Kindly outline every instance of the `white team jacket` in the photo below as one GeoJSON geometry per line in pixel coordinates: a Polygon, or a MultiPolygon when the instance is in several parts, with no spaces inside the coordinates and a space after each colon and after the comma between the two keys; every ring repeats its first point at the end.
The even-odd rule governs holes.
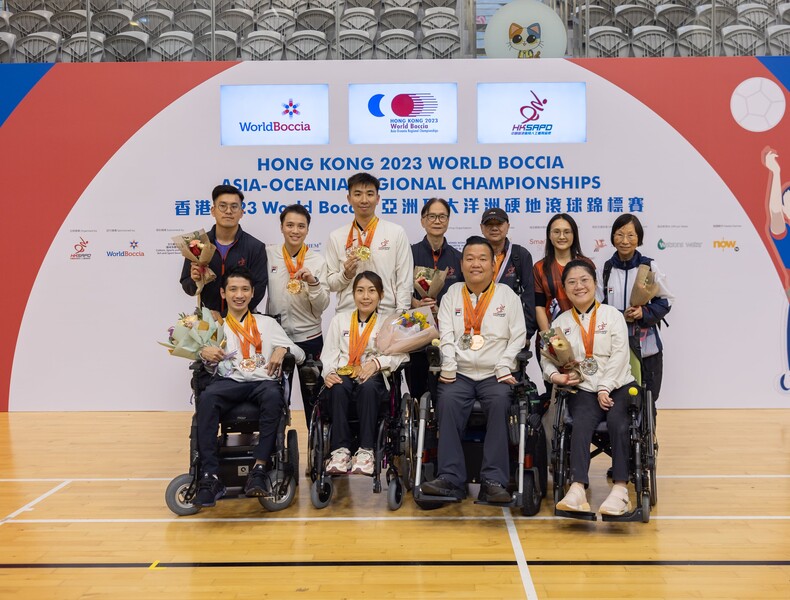
{"type": "MultiPolygon", "coordinates": [[[[324,346],[321,356],[324,376],[347,364],[349,355],[349,338],[353,310],[336,314],[331,321],[324,342],[324,346]]],[[[408,356],[404,354],[380,355],[375,345],[377,334],[387,319],[379,313],[361,360],[363,363],[374,358],[378,362],[381,370],[395,371],[402,363],[408,361],[408,356]]],[[[360,335],[363,330],[365,324],[360,324],[360,335]]]]}

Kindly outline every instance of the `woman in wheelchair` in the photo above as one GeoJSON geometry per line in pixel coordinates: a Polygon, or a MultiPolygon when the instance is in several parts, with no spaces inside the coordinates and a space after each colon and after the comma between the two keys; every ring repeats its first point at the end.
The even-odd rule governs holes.
{"type": "Polygon", "coordinates": [[[383,282],[379,275],[370,271],[363,271],[355,277],[352,287],[356,310],[337,314],[330,322],[322,356],[325,376],[324,381],[332,422],[330,443],[331,457],[327,466],[327,473],[344,474],[350,471],[355,474],[374,475],[374,448],[376,441],[376,428],[380,401],[387,393],[382,371],[394,371],[408,358],[404,353],[388,356],[378,355],[374,342],[383,320],[378,318],[377,310],[383,294],[383,282]],[[356,404],[359,421],[359,447],[352,458],[351,452],[353,437],[348,420],[348,408],[352,399],[356,404]]]}
{"type": "Polygon", "coordinates": [[[575,387],[574,393],[568,395],[568,407],[573,420],[570,448],[571,486],[567,493],[557,504],[557,509],[565,511],[590,512],[585,490],[589,482],[590,447],[595,429],[601,421],[606,420],[611,444],[613,464],[613,486],[609,495],[600,507],[600,513],[607,515],[621,515],[632,510],[627,489],[629,474],[629,389],[634,380],[630,369],[628,335],[625,319],[617,309],[596,301],[596,271],[587,261],[573,260],[567,264],[562,276],[562,285],[573,306],[554,320],[552,326],[562,330],[572,347],[575,357],[580,357],[579,370],[584,376],[580,380],[578,372],[563,372],[548,361],[542,364],[545,377],[554,385],[575,387]]]}

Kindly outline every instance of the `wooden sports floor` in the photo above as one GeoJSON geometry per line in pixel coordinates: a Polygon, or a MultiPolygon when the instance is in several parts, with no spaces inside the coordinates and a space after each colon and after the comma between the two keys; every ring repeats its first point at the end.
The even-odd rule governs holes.
{"type": "MultiPolygon", "coordinates": [[[[332,505],[320,512],[310,504],[308,481],[302,477],[296,502],[287,510],[268,514],[255,499],[231,499],[190,517],[177,517],[166,508],[163,492],[171,478],[187,470],[189,413],[2,413],[0,422],[0,598],[281,599],[473,598],[478,599],[557,598],[790,598],[790,410],[659,411],[659,501],[648,524],[589,523],[555,518],[547,501],[538,517],[525,518],[516,510],[473,505],[472,501],[430,512],[420,511],[408,496],[399,512],[388,511],[385,493],[374,496],[370,478],[351,477],[338,484],[332,505]]],[[[591,503],[596,509],[607,493],[604,458],[593,461],[591,503]]],[[[295,412],[304,462],[306,442],[303,414],[295,412]]]]}

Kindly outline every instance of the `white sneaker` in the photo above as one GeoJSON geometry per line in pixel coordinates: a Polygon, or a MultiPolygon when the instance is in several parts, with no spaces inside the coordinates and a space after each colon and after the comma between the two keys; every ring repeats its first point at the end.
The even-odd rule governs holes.
{"type": "Polygon", "coordinates": [[[374,454],[372,450],[359,448],[353,457],[352,462],[352,473],[366,475],[372,476],[374,472],[374,454]]]}
{"type": "Polygon", "coordinates": [[[556,508],[560,510],[576,512],[590,512],[590,504],[587,502],[586,493],[583,485],[574,483],[571,486],[565,496],[557,503],[556,508]]]}
{"type": "Polygon", "coordinates": [[[338,448],[332,452],[326,468],[327,473],[334,474],[346,474],[349,470],[351,466],[351,458],[350,451],[346,448],[338,448]]]}
{"type": "Polygon", "coordinates": [[[621,485],[615,485],[606,499],[599,509],[602,514],[613,516],[619,516],[632,511],[632,505],[629,498],[627,488],[621,485]]]}

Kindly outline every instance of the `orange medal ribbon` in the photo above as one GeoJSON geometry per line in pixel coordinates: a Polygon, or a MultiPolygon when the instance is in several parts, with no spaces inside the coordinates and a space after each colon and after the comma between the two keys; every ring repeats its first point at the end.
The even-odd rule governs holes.
{"type": "Polygon", "coordinates": [[[464,310],[464,320],[465,334],[470,334],[473,329],[476,334],[480,333],[483,316],[489,305],[496,285],[492,282],[486,291],[478,297],[478,301],[476,306],[472,306],[471,297],[468,289],[466,285],[463,286],[462,291],[464,310]]]}
{"type": "Polygon", "coordinates": [[[257,354],[260,354],[262,350],[262,340],[258,329],[256,320],[252,314],[248,312],[243,320],[243,323],[239,323],[231,314],[227,315],[225,321],[231,329],[239,338],[242,355],[245,359],[250,358],[250,346],[254,346],[257,354]]]}
{"type": "Polygon", "coordinates": [[[303,267],[307,250],[308,250],[306,244],[303,244],[296,256],[296,263],[295,265],[284,244],[282,248],[282,252],[285,264],[292,280],[295,273],[303,267]]]}
{"type": "Polygon", "coordinates": [[[355,233],[356,232],[358,242],[358,246],[363,246],[370,248],[379,219],[374,216],[365,228],[360,232],[358,227],[356,221],[352,222],[347,238],[345,248],[347,250],[352,247],[354,241],[355,233]]]}
{"type": "Polygon", "coordinates": [[[600,303],[596,300],[594,308],[590,317],[590,322],[589,329],[585,330],[579,318],[575,309],[571,310],[574,321],[579,325],[585,351],[586,358],[592,358],[593,356],[594,339],[596,322],[597,309],[600,303]]]}
{"type": "Polygon", "coordinates": [[[348,366],[361,366],[361,358],[368,343],[377,319],[376,313],[372,314],[364,328],[362,334],[359,333],[359,327],[358,312],[356,309],[352,314],[349,338],[349,353],[348,366]]]}

